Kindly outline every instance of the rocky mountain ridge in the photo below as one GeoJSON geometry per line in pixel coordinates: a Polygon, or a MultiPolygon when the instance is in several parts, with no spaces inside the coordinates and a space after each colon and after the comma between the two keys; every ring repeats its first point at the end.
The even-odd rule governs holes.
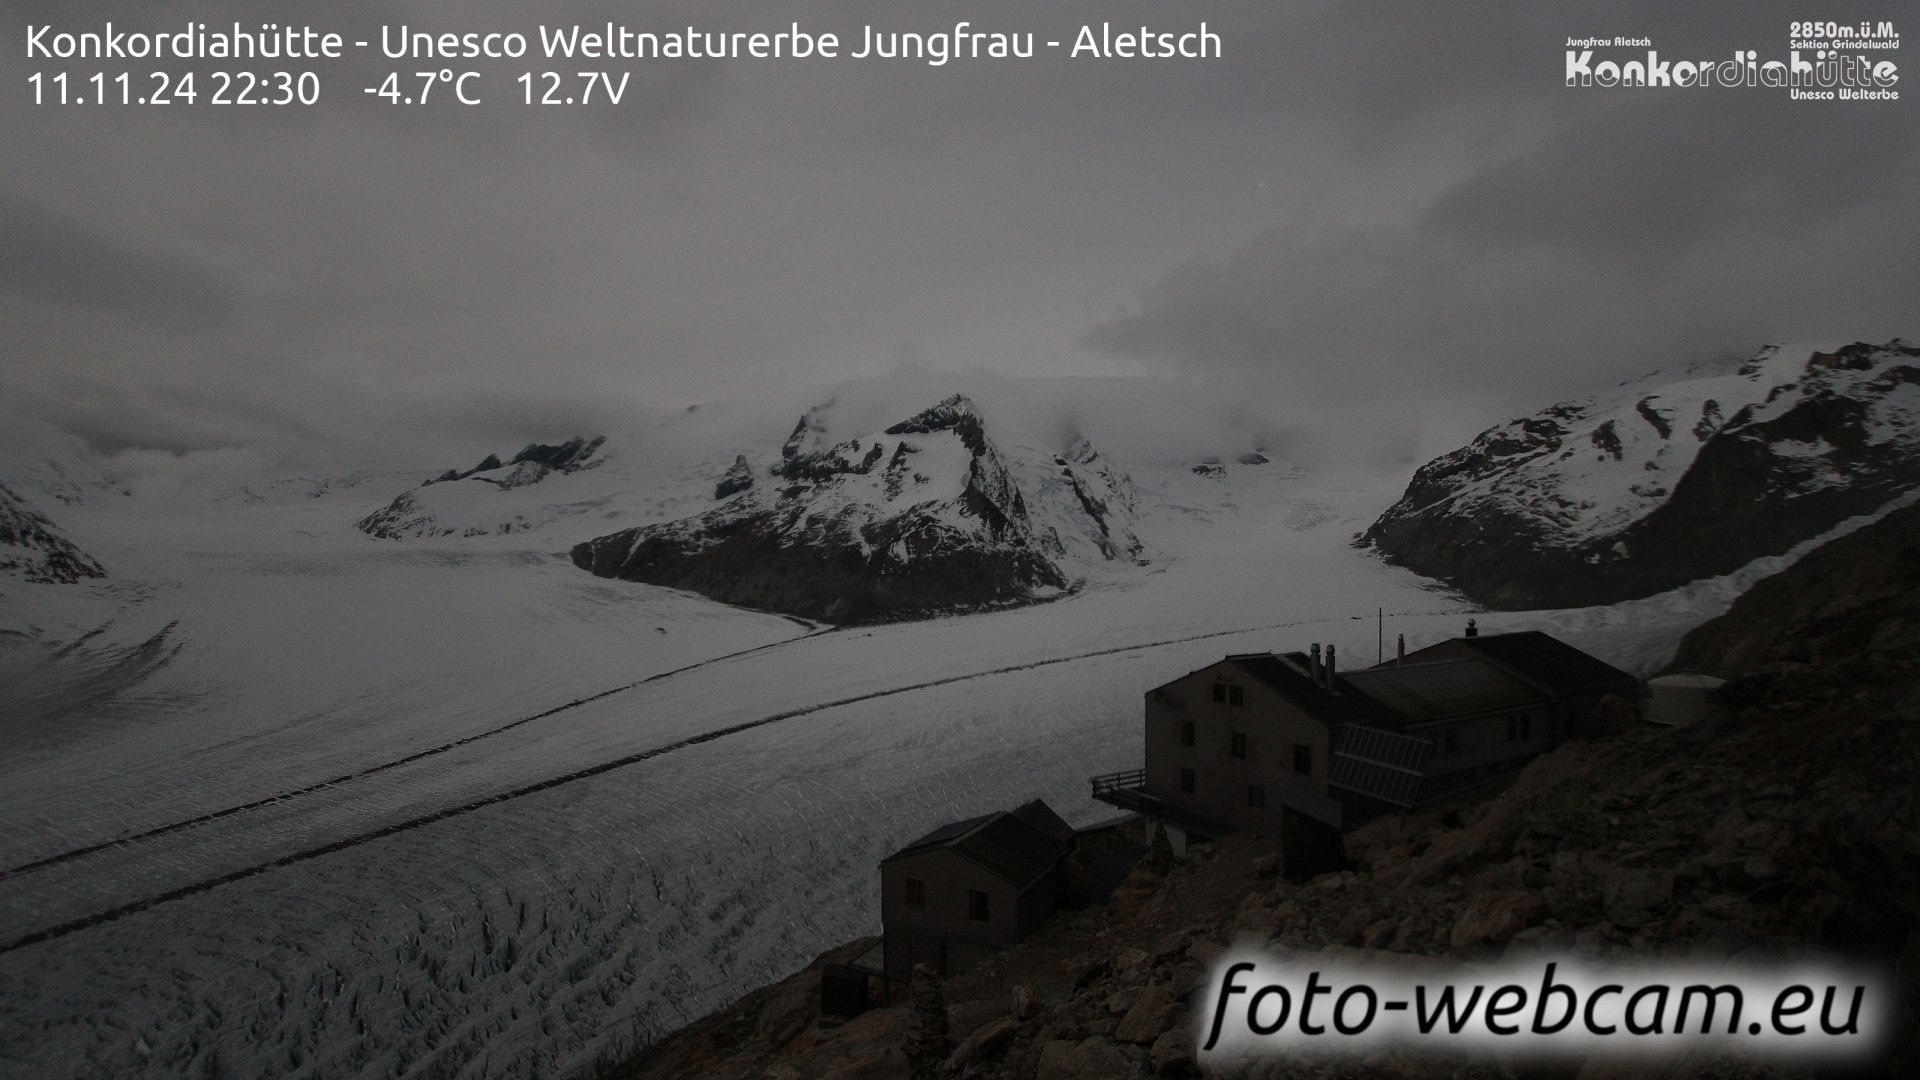
{"type": "Polygon", "coordinates": [[[831,402],[803,414],[760,481],[741,455],[714,490],[720,505],[687,518],[628,529],[579,544],[571,551],[575,564],[598,575],[686,589],[729,603],[835,622],[853,622],[1033,601],[1062,594],[1074,584],[1068,566],[1076,560],[1138,560],[1145,547],[1134,531],[1131,481],[1082,438],[1055,454],[1022,444],[1010,450],[988,434],[988,424],[971,399],[956,394],[879,432],[844,438],[832,434],[831,402]]]}
{"type": "Polygon", "coordinates": [[[1589,606],[1643,597],[1687,582],[1732,571],[1758,557],[1779,554],[1853,516],[1870,512],[1920,484],[1920,348],[1897,338],[1885,344],[1856,343],[1832,352],[1772,345],[1744,362],[1696,364],[1631,381],[1604,396],[1563,403],[1483,432],[1468,445],[1421,466],[1404,493],[1359,539],[1391,562],[1448,582],[1482,603],[1503,609],[1589,606]]]}

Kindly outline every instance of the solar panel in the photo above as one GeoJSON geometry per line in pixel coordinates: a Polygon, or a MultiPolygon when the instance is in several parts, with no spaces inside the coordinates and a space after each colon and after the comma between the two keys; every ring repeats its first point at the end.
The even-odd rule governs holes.
{"type": "Polygon", "coordinates": [[[1432,741],[1354,725],[1343,725],[1334,731],[1329,784],[1405,807],[1414,806],[1424,775],[1424,769],[1434,750],[1432,741]]]}

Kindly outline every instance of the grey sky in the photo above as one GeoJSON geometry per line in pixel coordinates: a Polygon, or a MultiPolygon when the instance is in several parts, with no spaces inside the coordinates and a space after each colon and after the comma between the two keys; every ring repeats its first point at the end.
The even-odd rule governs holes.
{"type": "MultiPolygon", "coordinates": [[[[1046,373],[1169,371],[1272,395],[1323,416],[1389,418],[1419,406],[1476,423],[1676,360],[1791,337],[1912,335],[1920,289],[1920,138],[1913,103],[1802,103],[1767,90],[1573,91],[1559,85],[1566,36],[1648,33],[1665,55],[1723,58],[1737,47],[1784,55],[1787,13],[1748,4],[1484,5],[1179,2],[683,4],[436,2],[304,4],[110,2],[50,5],[0,2],[9,90],[0,101],[0,302],[8,399],[106,449],[254,447],[273,458],[364,455],[376,447],[451,454],[597,426],[632,404],[669,405],[913,366],[1046,373]],[[791,20],[854,38],[861,24],[936,31],[956,20],[1065,38],[1083,21],[1215,27],[1227,50],[1221,62],[703,62],[588,63],[636,72],[625,105],[592,109],[389,107],[357,92],[385,70],[422,67],[368,56],[324,66],[325,100],[315,109],[37,109],[26,103],[19,31],[30,21],[91,30],[105,17],[147,29],[237,18],[300,21],[370,35],[378,20],[457,32],[615,19],[637,28],[781,29],[791,20]]],[[[453,62],[494,73],[489,95],[503,102],[527,63],[453,62]]],[[[1821,18],[1904,18],[1906,5],[1838,5],[1821,18]]]]}

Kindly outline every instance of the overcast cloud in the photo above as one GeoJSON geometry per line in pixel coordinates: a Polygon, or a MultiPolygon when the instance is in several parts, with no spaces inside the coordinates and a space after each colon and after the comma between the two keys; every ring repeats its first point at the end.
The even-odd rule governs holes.
{"type": "MultiPolygon", "coordinates": [[[[613,18],[635,27],[783,28],[941,30],[956,19],[1067,38],[1082,21],[1213,26],[1226,42],[1221,62],[1099,63],[630,62],[635,82],[625,105],[592,109],[390,107],[357,92],[396,65],[371,55],[325,67],[325,101],[311,110],[33,108],[15,87],[0,104],[0,309],[9,400],[111,454],[218,449],[272,462],[448,455],[605,425],[619,413],[915,367],[1043,374],[1168,372],[1269,396],[1278,409],[1401,430],[1421,410],[1450,438],[1504,415],[1675,361],[1779,340],[1920,334],[1920,208],[1911,195],[1920,155],[1914,103],[1801,103],[1761,90],[1573,91],[1559,85],[1566,36],[1650,34],[1663,54],[1722,58],[1738,47],[1784,54],[1787,13],[1748,4],[1484,5],[1278,3],[684,4],[441,2],[262,5],[0,2],[6,41],[31,21],[82,31],[107,18],[141,28],[271,17],[371,35],[379,21],[461,32],[613,18]]],[[[1840,5],[1819,17],[1904,19],[1907,5],[1840,5]]],[[[528,64],[457,63],[491,72],[498,100],[528,64]]]]}

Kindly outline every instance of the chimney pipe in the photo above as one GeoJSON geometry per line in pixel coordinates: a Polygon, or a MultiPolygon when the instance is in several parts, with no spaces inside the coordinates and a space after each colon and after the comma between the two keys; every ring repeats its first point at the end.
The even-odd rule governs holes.
{"type": "Polygon", "coordinates": [[[1311,646],[1309,655],[1310,663],[1310,679],[1315,685],[1319,685],[1322,680],[1321,655],[1321,647],[1319,643],[1315,643],[1311,646]]]}
{"type": "Polygon", "coordinates": [[[1328,643],[1325,654],[1325,686],[1332,693],[1335,689],[1335,677],[1336,671],[1335,646],[1328,643]]]}
{"type": "Polygon", "coordinates": [[[1405,634],[1400,634],[1397,639],[1396,656],[1396,665],[1404,661],[1406,649],[1405,634]]]}
{"type": "Polygon", "coordinates": [[[1470,618],[1467,624],[1464,637],[1471,638],[1477,637],[1478,633],[1476,619],[1470,618]]]}

